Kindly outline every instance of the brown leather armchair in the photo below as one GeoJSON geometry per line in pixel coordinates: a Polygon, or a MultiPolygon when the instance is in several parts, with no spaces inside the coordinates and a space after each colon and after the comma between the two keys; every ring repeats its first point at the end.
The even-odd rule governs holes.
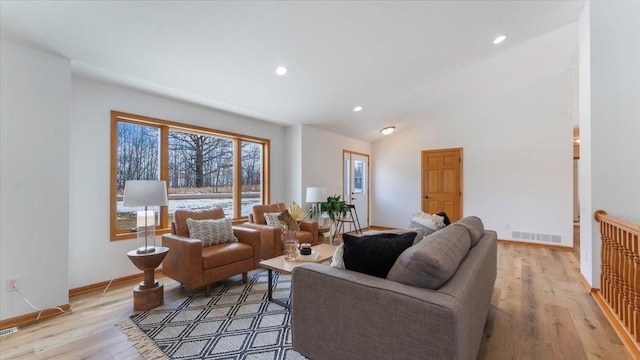
{"type": "Polygon", "coordinates": [[[242,273],[242,282],[247,283],[247,272],[259,267],[261,243],[261,236],[259,231],[241,227],[233,227],[234,235],[238,238],[238,242],[219,244],[203,247],[201,240],[190,238],[189,230],[186,221],[188,217],[195,220],[212,219],[222,219],[225,215],[223,209],[217,205],[210,209],[197,211],[175,210],[174,221],[171,225],[171,234],[162,235],[162,245],[170,249],[163,263],[162,270],[163,274],[181,283],[188,288],[194,288],[205,286],[205,295],[210,297],[211,285],[217,281],[242,273]]]}
{"type": "MultiPolygon", "coordinates": [[[[261,243],[262,259],[268,259],[279,256],[283,254],[283,250],[282,233],[281,228],[267,225],[264,213],[283,212],[286,208],[284,203],[277,203],[266,205],[253,205],[252,212],[248,217],[249,222],[244,223],[243,226],[249,228],[259,230],[261,234],[261,243]]],[[[295,232],[299,243],[309,243],[313,246],[318,244],[318,223],[315,221],[302,221],[300,224],[300,230],[295,232]]]]}

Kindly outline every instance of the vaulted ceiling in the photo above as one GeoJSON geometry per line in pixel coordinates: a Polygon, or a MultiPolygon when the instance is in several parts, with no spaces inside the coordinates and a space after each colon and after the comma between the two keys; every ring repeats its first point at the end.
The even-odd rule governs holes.
{"type": "Polygon", "coordinates": [[[19,1],[1,0],[0,9],[2,38],[27,44],[71,59],[73,73],[115,83],[284,125],[306,124],[372,143],[382,137],[378,132],[384,126],[395,125],[398,131],[406,131],[419,124],[433,120],[438,110],[465,98],[514,89],[530,80],[569,69],[577,49],[577,23],[584,1],[181,1],[19,1]],[[285,65],[289,71],[285,76],[275,75],[275,67],[285,65]],[[506,40],[497,46],[491,43],[498,34],[507,34],[506,40]],[[355,106],[363,106],[363,111],[353,112],[355,106]]]}

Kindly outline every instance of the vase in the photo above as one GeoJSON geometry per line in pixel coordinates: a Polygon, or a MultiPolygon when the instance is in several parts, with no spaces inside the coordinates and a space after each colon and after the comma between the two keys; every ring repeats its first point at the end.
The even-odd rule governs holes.
{"type": "Polygon", "coordinates": [[[295,261],[298,255],[298,241],[296,237],[296,231],[286,231],[283,233],[284,251],[284,257],[286,261],[295,261]]]}

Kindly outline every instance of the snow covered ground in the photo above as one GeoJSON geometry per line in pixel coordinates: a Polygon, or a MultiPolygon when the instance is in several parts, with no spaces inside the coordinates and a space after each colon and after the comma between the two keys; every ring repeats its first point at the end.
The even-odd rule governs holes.
{"type": "MultiPolygon", "coordinates": [[[[177,210],[196,210],[209,208],[213,205],[217,205],[223,208],[227,217],[232,217],[232,199],[228,198],[223,199],[191,199],[169,200],[169,214],[173,214],[177,210]]],[[[260,203],[260,198],[251,198],[247,199],[242,199],[241,204],[242,210],[241,214],[246,215],[250,214],[253,206],[260,203]]],[[[138,208],[122,207],[122,201],[117,201],[117,210],[119,217],[127,213],[131,216],[135,216],[136,212],[141,209],[138,208]]],[[[157,213],[157,206],[155,210],[157,213]]]]}

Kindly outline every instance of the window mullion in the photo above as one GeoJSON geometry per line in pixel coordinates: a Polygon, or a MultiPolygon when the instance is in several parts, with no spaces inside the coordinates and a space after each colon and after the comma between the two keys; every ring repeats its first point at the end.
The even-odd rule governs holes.
{"type": "MultiPolygon", "coordinates": [[[[170,130],[169,126],[161,126],[160,139],[160,179],[165,181],[168,189],[169,187],[169,130],[170,130]]],[[[164,229],[169,228],[169,211],[168,206],[162,206],[160,210],[160,227],[164,229]]]]}
{"type": "Polygon", "coordinates": [[[241,216],[242,183],[241,178],[242,171],[241,156],[241,140],[237,138],[233,140],[233,191],[232,189],[233,197],[233,219],[239,219],[241,216]]]}

